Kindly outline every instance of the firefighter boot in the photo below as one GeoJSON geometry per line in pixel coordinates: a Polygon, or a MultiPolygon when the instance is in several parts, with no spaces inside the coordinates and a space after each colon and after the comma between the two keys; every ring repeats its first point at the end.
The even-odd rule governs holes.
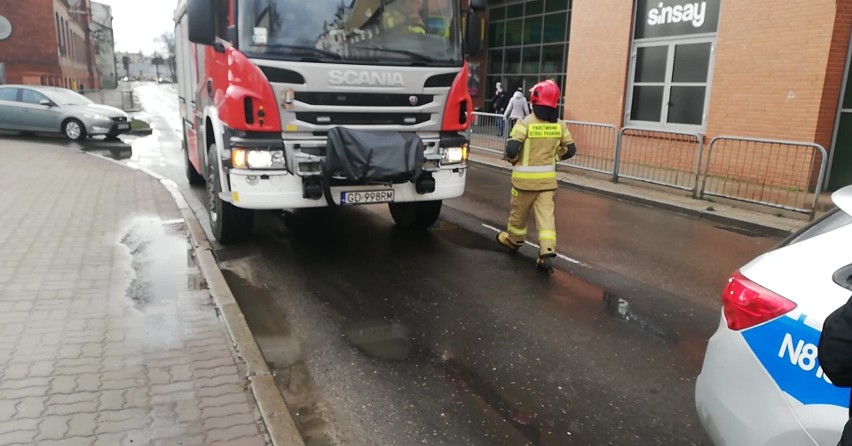
{"type": "Polygon", "coordinates": [[[538,270],[544,272],[549,273],[553,273],[554,270],[552,261],[556,254],[546,254],[540,256],[536,261],[536,266],[538,270]]]}
{"type": "Polygon", "coordinates": [[[521,246],[520,244],[517,244],[511,241],[508,232],[500,232],[496,238],[499,244],[508,249],[513,253],[517,253],[521,246]]]}

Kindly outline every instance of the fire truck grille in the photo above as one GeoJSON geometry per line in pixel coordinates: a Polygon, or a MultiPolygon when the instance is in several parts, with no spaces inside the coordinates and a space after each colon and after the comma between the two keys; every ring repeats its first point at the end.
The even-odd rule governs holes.
{"type": "Polygon", "coordinates": [[[386,94],[356,93],[301,92],[296,94],[296,100],[310,105],[327,106],[380,107],[409,107],[420,106],[432,103],[434,99],[433,95],[386,94]]]}
{"type": "Polygon", "coordinates": [[[296,119],[299,121],[317,125],[339,126],[344,125],[362,125],[366,126],[373,125],[414,125],[423,123],[429,121],[431,115],[427,113],[408,113],[404,114],[396,113],[335,113],[313,112],[296,112],[296,119]]]}

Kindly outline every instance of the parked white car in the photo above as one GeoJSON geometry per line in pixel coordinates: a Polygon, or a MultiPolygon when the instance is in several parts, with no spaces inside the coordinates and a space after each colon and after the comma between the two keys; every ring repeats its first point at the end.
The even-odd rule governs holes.
{"type": "Polygon", "coordinates": [[[80,140],[87,136],[102,135],[113,137],[131,131],[130,117],[123,111],[114,107],[94,103],[85,97],[71,90],[56,87],[21,85],[1,85],[0,90],[0,129],[39,132],[61,133],[71,140],[80,140]]]}
{"type": "Polygon", "coordinates": [[[849,415],[850,390],[835,387],[821,370],[817,355],[817,347],[825,318],[847,302],[852,291],[852,185],[832,194],[836,209],[784,241],[780,246],[758,257],[733,274],[722,295],[723,311],[720,327],[709,342],[703,368],[696,384],[696,406],[703,426],[716,445],[747,446],[800,446],[807,445],[836,446],[849,415]]]}

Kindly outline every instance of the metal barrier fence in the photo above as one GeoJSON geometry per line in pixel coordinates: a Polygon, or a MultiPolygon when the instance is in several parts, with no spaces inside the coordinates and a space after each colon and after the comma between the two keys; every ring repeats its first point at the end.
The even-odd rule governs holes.
{"type": "MultiPolygon", "coordinates": [[[[705,158],[704,135],[695,133],[654,130],[628,126],[619,131],[615,125],[577,121],[566,121],[578,148],[578,155],[560,165],[611,175],[614,182],[624,178],[690,191],[694,197],[717,196],[794,211],[813,214],[827,169],[827,152],[820,144],[789,141],[719,136],[711,141],[705,158]]],[[[511,127],[501,114],[475,112],[468,136],[472,148],[502,155],[511,127]]]]}
{"type": "Polygon", "coordinates": [[[610,124],[576,121],[565,121],[578,148],[577,154],[569,160],[558,164],[610,175],[614,173],[616,156],[618,146],[619,134],[617,127],[610,124]]]}
{"type": "Polygon", "coordinates": [[[135,96],[131,87],[127,84],[124,88],[88,90],[78,90],[77,92],[85,96],[96,103],[108,105],[119,108],[126,111],[136,111],[139,107],[139,103],[135,96]]]}
{"type": "MultiPolygon", "coordinates": [[[[612,174],[615,163],[615,156],[618,140],[618,131],[615,125],[576,121],[566,121],[573,138],[578,148],[578,154],[570,160],[558,164],[574,168],[608,174],[612,174]]],[[[486,151],[502,155],[508,136],[511,131],[511,121],[505,120],[503,116],[498,114],[475,112],[473,122],[468,132],[468,137],[472,148],[486,151]]]]}
{"type": "Polygon", "coordinates": [[[471,148],[502,154],[508,137],[508,133],[511,131],[503,115],[490,113],[473,112],[473,121],[468,131],[468,136],[471,148]]]}
{"type": "Polygon", "coordinates": [[[689,191],[697,196],[699,185],[700,169],[703,150],[703,136],[696,133],[686,133],[626,127],[620,131],[618,146],[615,157],[615,171],[613,175],[613,181],[617,182],[619,178],[626,178],[689,191]]]}
{"type": "Polygon", "coordinates": [[[813,215],[827,168],[827,152],[820,144],[790,141],[720,136],[711,141],[707,156],[703,183],[699,198],[709,195],[722,197],[805,213],[813,215]]]}

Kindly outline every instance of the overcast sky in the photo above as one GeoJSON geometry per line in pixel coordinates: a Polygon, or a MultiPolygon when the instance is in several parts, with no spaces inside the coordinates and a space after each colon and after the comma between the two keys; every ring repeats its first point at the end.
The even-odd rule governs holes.
{"type": "Polygon", "coordinates": [[[178,0],[147,0],[143,1],[125,0],[94,0],[100,3],[111,6],[114,19],[113,23],[115,39],[116,51],[136,52],[140,51],[150,54],[159,48],[156,39],[164,33],[174,29],[173,14],[178,0]]]}

